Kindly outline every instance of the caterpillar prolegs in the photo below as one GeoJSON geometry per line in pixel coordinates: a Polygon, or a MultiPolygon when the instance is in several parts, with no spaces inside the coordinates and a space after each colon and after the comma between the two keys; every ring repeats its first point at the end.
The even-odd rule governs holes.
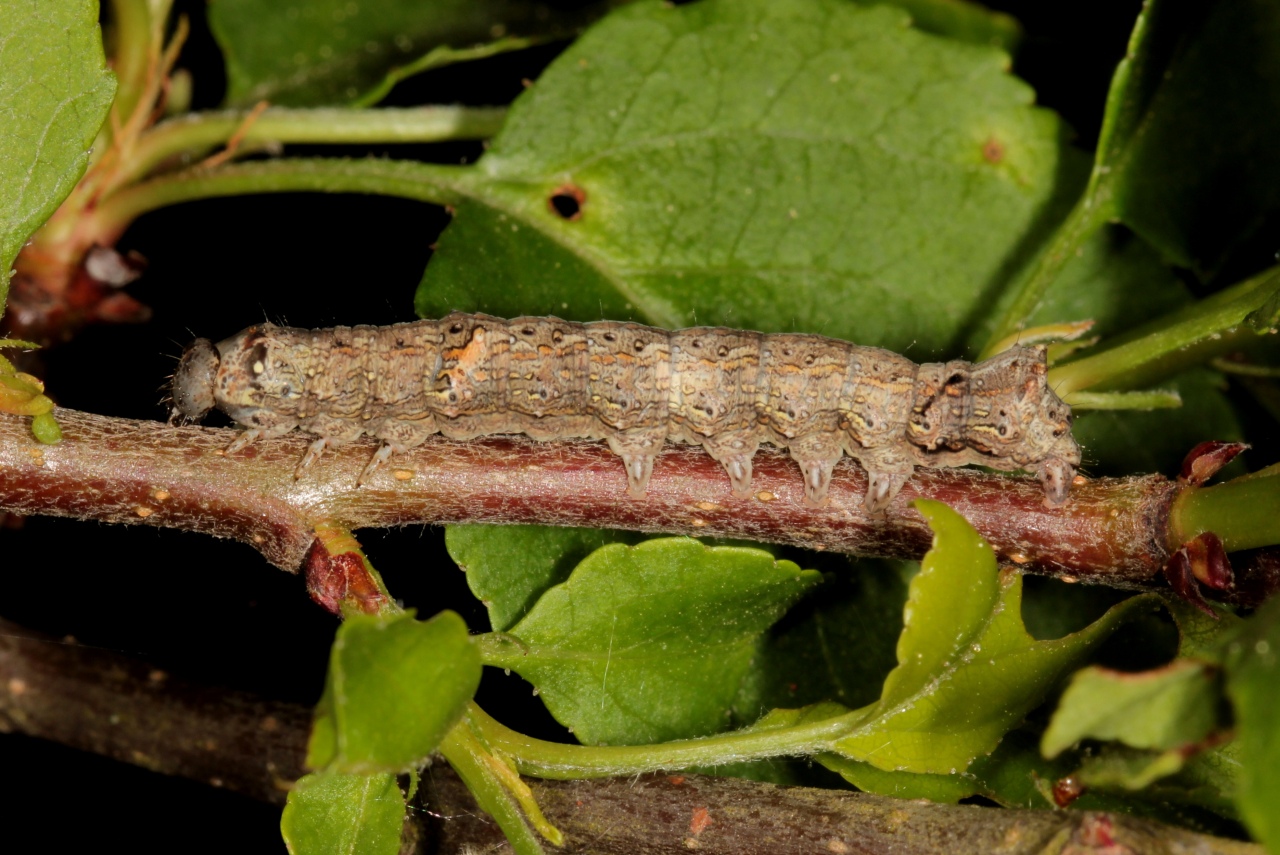
{"type": "Polygon", "coordinates": [[[458,441],[485,435],[523,433],[540,442],[573,438],[604,439],[624,462],[630,495],[643,495],[656,457],[667,439],[701,446],[725,467],[735,496],[751,495],[752,458],[762,441],[787,448],[802,470],[807,503],[825,504],[833,468],[844,453],[856,458],[869,474],[865,508],[878,513],[888,505],[917,466],[944,467],[978,464],[1003,470],[1035,470],[1051,507],[1064,503],[1081,452],[1070,431],[1071,409],[1047,386],[1044,348],[1016,347],[978,364],[961,361],[918,364],[891,352],[815,335],[767,334],[707,326],[671,331],[625,322],[574,323],[551,317],[502,318],[457,313],[440,320],[313,330],[258,324],[217,344],[201,338],[186,349],[172,381],[173,417],[198,420],[216,406],[245,428],[228,451],[299,428],[317,437],[296,468],[298,476],[329,447],[369,434],[384,441],[360,477],[361,482],[387,460],[438,433],[458,441]]]}

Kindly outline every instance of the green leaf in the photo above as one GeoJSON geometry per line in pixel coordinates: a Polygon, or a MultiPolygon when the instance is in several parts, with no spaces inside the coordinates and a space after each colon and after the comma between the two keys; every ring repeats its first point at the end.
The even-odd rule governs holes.
{"type": "Polygon", "coordinates": [[[1142,790],[1132,791],[1098,778],[1086,778],[1078,755],[1070,751],[1050,761],[1041,756],[1037,745],[1038,737],[1025,728],[1008,733],[992,754],[976,759],[967,771],[951,775],[890,772],[834,755],[820,755],[817,760],[865,791],[902,798],[924,798],[937,802],[954,802],[973,795],[982,796],[1006,807],[1043,810],[1054,806],[1052,791],[1055,783],[1072,775],[1085,786],[1085,793],[1070,805],[1073,809],[1133,814],[1168,823],[1231,836],[1230,821],[1234,818],[1230,798],[1232,758],[1228,756],[1231,745],[1193,756],[1178,773],[1157,781],[1142,790]]]}
{"type": "Polygon", "coordinates": [[[1274,47],[1280,40],[1280,7],[1270,0],[1213,0],[1209,2],[1162,1],[1147,4],[1136,23],[1126,60],[1118,67],[1109,96],[1098,151],[1100,193],[1112,196],[1113,214],[1179,265],[1215,270],[1265,219],[1280,210],[1280,155],[1273,143],[1280,133],[1280,58],[1274,47]]]}
{"type": "MultiPolygon", "coordinates": [[[[1033,108],[1031,90],[1006,73],[1007,57],[999,50],[935,37],[905,26],[902,11],[882,6],[868,9],[832,0],[707,0],[694,4],[639,3],[614,12],[571,46],[513,106],[507,123],[482,159],[459,179],[466,194],[419,286],[415,309],[425,317],[463,308],[502,315],[551,314],[578,319],[633,317],[668,328],[714,322],[768,331],[802,329],[925,355],[955,350],[1049,231],[1085,176],[1062,142],[1062,126],[1051,113],[1033,108]]],[[[1096,294],[1138,280],[1134,264],[1111,269],[1102,250],[1096,294]]],[[[1149,281],[1170,283],[1144,260],[1149,281]]]]}
{"type": "Polygon", "coordinates": [[[869,763],[879,769],[953,775],[965,770],[974,759],[990,753],[1006,733],[1045,698],[1049,691],[1136,607],[1149,601],[1139,596],[1118,605],[1085,629],[1060,639],[1038,642],[1026,631],[1021,618],[1021,577],[1013,572],[998,573],[991,548],[963,518],[939,502],[918,499],[914,504],[935,531],[934,544],[911,583],[897,655],[899,664],[886,680],[880,701],[865,710],[861,723],[834,744],[837,752],[850,759],[869,763]]]}
{"type": "Polygon", "coordinates": [[[209,6],[209,24],[225,56],[228,79],[227,104],[245,107],[265,98],[278,106],[314,106],[377,102],[399,79],[431,68],[526,46],[534,41],[566,37],[608,7],[603,3],[576,9],[519,0],[365,0],[313,0],[297,4],[262,3],[258,0],[221,0],[209,6]]]}
{"type": "Polygon", "coordinates": [[[1002,303],[987,347],[1021,328],[1053,285],[1067,260],[1076,257],[1106,222],[1124,222],[1173,262],[1207,271],[1220,267],[1232,249],[1243,242],[1280,207],[1280,158],[1271,142],[1280,128],[1280,114],[1273,108],[1280,96],[1280,61],[1272,48],[1280,32],[1280,8],[1268,0],[1158,0],[1145,4],[1135,24],[1126,57],[1117,67],[1108,95],[1103,125],[1089,185],[1016,293],[1002,303]]]}
{"type": "Polygon", "coordinates": [[[1225,664],[1228,694],[1234,707],[1241,765],[1237,799],[1240,812],[1253,835],[1271,851],[1280,851],[1280,813],[1275,809],[1280,803],[1280,777],[1275,773],[1280,767],[1280,598],[1273,597],[1243,624],[1238,635],[1226,648],[1225,664]]]}
{"type": "MultiPolygon", "coordinates": [[[[822,766],[836,773],[863,790],[903,798],[924,798],[940,802],[953,802],[977,792],[973,781],[967,781],[958,776],[917,774],[883,771],[867,764],[831,753],[821,753],[812,757],[822,766]]],[[[779,731],[847,716],[851,710],[843,704],[826,701],[799,708],[780,708],[771,710],[752,725],[738,730],[735,735],[756,734],[772,730],[779,731]]],[[[768,767],[762,767],[766,775],[754,776],[761,779],[780,778],[785,782],[788,770],[783,769],[780,774],[768,767]]],[[[741,764],[751,771],[755,771],[750,764],[741,764]]],[[[737,774],[736,770],[727,774],[737,774]]]]}
{"type": "Polygon", "coordinates": [[[577,529],[537,526],[455,525],[446,528],[446,546],[452,558],[467,574],[467,580],[472,592],[486,605],[493,630],[506,631],[521,619],[547,589],[566,580],[575,566],[597,548],[612,543],[634,544],[645,538],[639,533],[608,530],[577,529]]]}
{"type": "Polygon", "coordinates": [[[404,798],[392,774],[354,775],[335,773],[307,774],[290,789],[281,821],[282,834],[290,855],[395,855],[400,851],[401,833],[405,812],[404,798]]]}
{"type": "Polygon", "coordinates": [[[864,5],[877,5],[885,3],[900,7],[911,15],[913,24],[921,30],[963,41],[1000,48],[1006,52],[1013,53],[1021,39],[1021,27],[1013,17],[963,0],[857,0],[864,5]]]}
{"type": "Polygon", "coordinates": [[[1170,750],[1162,752],[1128,748],[1117,745],[1107,745],[1093,755],[1087,757],[1077,774],[1082,784],[1093,787],[1117,789],[1142,790],[1159,780],[1177,773],[1183,768],[1186,758],[1180,750],[1170,750]]]}
{"type": "Polygon", "coordinates": [[[752,722],[766,711],[835,700],[851,710],[875,701],[885,678],[894,666],[894,642],[902,629],[902,608],[906,598],[906,585],[898,569],[889,562],[862,559],[846,571],[830,574],[820,589],[797,605],[767,634],[736,703],[738,720],[752,722]]]}
{"type": "Polygon", "coordinates": [[[1047,757],[1056,756],[1082,739],[1113,740],[1135,748],[1169,750],[1200,742],[1218,725],[1219,692],[1212,668],[1202,662],[1180,659],[1162,668],[1138,673],[1126,673],[1094,666],[1082,669],[1075,674],[1063,695],[1042,740],[1042,750],[1047,757]]]}
{"type": "Polygon", "coordinates": [[[1164,597],[1164,606],[1174,618],[1179,638],[1178,655],[1221,664],[1223,643],[1233,634],[1238,632],[1241,619],[1230,607],[1222,604],[1209,604],[1217,617],[1211,617],[1176,595],[1169,594],[1164,597]]]}
{"type": "MultiPolygon", "coordinates": [[[[1037,639],[1057,639],[1081,629],[1103,616],[1107,610],[1134,593],[1100,585],[1085,585],[1033,574],[1024,579],[1022,618],[1027,631],[1037,639]]],[[[1169,659],[1166,654],[1161,661],[1169,659]]],[[[1130,625],[1138,619],[1136,615],[1130,625]]]]}
{"type": "Polygon", "coordinates": [[[486,648],[485,664],[511,668],[535,685],[552,713],[586,744],[652,743],[719,732],[729,726],[734,702],[767,628],[822,577],[759,550],[740,547],[709,547],[685,538],[652,539],[633,547],[617,544],[601,547],[579,564],[567,581],[548,590],[511,631],[528,649],[494,643],[486,648]]]}
{"type": "Polygon", "coordinates": [[[438,745],[448,730],[458,721],[480,682],[480,653],[471,642],[466,625],[455,612],[442,612],[427,622],[419,622],[409,613],[392,616],[352,615],[340,626],[333,647],[325,691],[317,710],[317,718],[309,746],[307,762],[313,768],[325,767],[345,772],[406,771],[421,763],[438,745]]]}
{"type": "Polygon", "coordinates": [[[105,65],[98,23],[98,4],[89,0],[62,0],[53,4],[37,0],[14,0],[0,5],[0,126],[4,129],[0,136],[0,313],[5,302],[13,263],[25,241],[41,226],[73,188],[88,164],[90,145],[106,117],[115,89],[115,80],[105,65]]]}
{"type": "MultiPolygon", "coordinates": [[[[1227,773],[1232,761],[1225,755],[1230,746],[1183,758],[1183,769],[1140,790],[1117,787],[1091,775],[1081,766],[1082,754],[1067,752],[1049,761],[1039,752],[1037,736],[1023,728],[1008,735],[992,755],[978,760],[970,767],[969,775],[978,782],[978,792],[1006,807],[1041,809],[1053,806],[1051,790],[1054,783],[1072,775],[1085,788],[1084,795],[1072,803],[1072,809],[1121,812],[1144,816],[1164,822],[1232,833],[1218,818],[1233,818],[1229,797],[1224,798],[1223,785],[1230,786],[1227,773]]],[[[1085,755],[1086,769],[1094,758],[1085,755]]],[[[1156,756],[1156,752],[1142,752],[1147,756],[1156,756]]]]}
{"type": "MultiPolygon", "coordinates": [[[[1164,265],[1150,247],[1122,229],[1104,229],[1080,246],[1077,253],[1064,267],[1026,323],[1030,326],[1073,320],[1094,320],[1090,335],[1108,337],[1129,331],[1136,323],[1160,317],[1193,303],[1191,293],[1164,265]]],[[[983,317],[970,342],[976,346],[979,335],[989,332],[993,318],[983,317]]]]}
{"type": "Polygon", "coordinates": [[[865,792],[905,799],[925,799],[940,803],[953,803],[979,793],[982,789],[978,782],[962,774],[935,774],[888,771],[867,763],[836,754],[822,754],[816,758],[823,766],[840,775],[847,781],[865,792]]]}
{"type": "Polygon", "coordinates": [[[32,432],[36,439],[43,444],[58,444],[62,438],[60,426],[55,417],[50,413],[43,413],[35,416],[32,422],[32,432]]]}

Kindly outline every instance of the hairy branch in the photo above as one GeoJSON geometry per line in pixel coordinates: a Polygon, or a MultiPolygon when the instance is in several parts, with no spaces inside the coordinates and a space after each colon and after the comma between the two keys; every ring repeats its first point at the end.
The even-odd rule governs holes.
{"type": "MultiPolygon", "coordinates": [[[[736,779],[654,774],[636,778],[581,781],[527,781],[548,818],[567,835],[566,852],[610,853],[713,851],[745,855],[814,852],[910,853],[1000,851],[1012,854],[1087,848],[1111,851],[1261,855],[1261,848],[1121,815],[1072,811],[1003,810],[913,802],[844,791],[778,787],[736,779]]],[[[289,782],[302,774],[310,712],[303,707],[186,683],[119,654],[59,643],[0,620],[0,729],[56,741],[166,773],[213,783],[271,803],[282,804],[289,782]]],[[[501,832],[480,810],[456,774],[440,763],[424,775],[426,804],[413,815],[421,823],[426,851],[437,853],[488,851],[503,844],[501,832]]]]}
{"type": "Polygon", "coordinates": [[[827,507],[804,507],[802,483],[794,463],[782,453],[760,453],[755,462],[754,498],[734,499],[721,467],[698,448],[670,445],[658,461],[645,499],[628,498],[622,463],[601,443],[541,443],[513,436],[459,443],[437,439],[393,460],[360,488],[355,481],[377,446],[370,440],[332,450],[297,481],[292,474],[310,439],[299,432],[225,455],[235,431],[116,419],[59,409],[65,440],[54,447],[36,444],[25,419],[0,416],[0,509],[26,514],[48,514],[186,529],[246,541],[278,567],[296,571],[312,542],[316,524],[329,523],[355,528],[444,523],[520,523],[613,528],[750,539],[854,554],[919,558],[929,547],[932,533],[908,502],[917,497],[936,498],[954,507],[991,541],[1000,556],[1028,570],[1115,584],[1142,585],[1157,573],[1167,558],[1165,517],[1178,486],[1158,476],[1097,480],[1076,485],[1065,508],[1046,510],[1038,482],[965,470],[918,470],[883,518],[868,517],[861,501],[867,485],[862,468],[847,458],[837,467],[827,507]]]}
{"type": "MultiPolygon", "coordinates": [[[[847,457],[836,468],[827,507],[806,508],[798,470],[784,453],[762,451],[754,460],[754,497],[733,499],[722,468],[698,448],[670,444],[657,462],[647,495],[640,501],[626,496],[623,466],[602,442],[536,442],[518,436],[459,442],[437,438],[393,460],[359,488],[355,481],[377,447],[371,439],[332,450],[295,481],[294,470],[311,438],[300,433],[260,442],[230,456],[223,451],[237,434],[229,429],[182,427],[57,410],[65,440],[55,446],[34,442],[27,419],[0,414],[0,512],[70,516],[95,521],[166,526],[233,538],[252,545],[277,567],[297,571],[314,540],[317,525],[359,528],[452,523],[495,523],[598,527],[745,539],[860,555],[919,559],[931,545],[931,531],[909,503],[918,496],[941,500],[965,516],[992,544],[1001,560],[1031,572],[1128,588],[1162,587],[1161,572],[1170,556],[1169,508],[1183,486],[1159,476],[1098,479],[1075,484],[1065,507],[1046,510],[1040,485],[1034,479],[984,474],[975,470],[919,469],[882,517],[869,517],[862,504],[867,482],[862,468],[847,457]]],[[[1235,569],[1235,590],[1218,593],[1225,598],[1253,604],[1278,586],[1273,549],[1242,555],[1235,569]]]]}
{"type": "Polygon", "coordinates": [[[188,683],[139,661],[114,652],[49,638],[0,618],[0,732],[19,732],[167,774],[189,778],[244,794],[258,800],[283,803],[290,784],[302,775],[311,711],[299,705],[267,701],[253,695],[188,683]]]}

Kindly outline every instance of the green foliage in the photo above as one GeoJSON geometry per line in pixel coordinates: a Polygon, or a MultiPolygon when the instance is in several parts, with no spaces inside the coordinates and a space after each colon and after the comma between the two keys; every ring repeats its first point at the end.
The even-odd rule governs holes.
{"type": "Polygon", "coordinates": [[[0,314],[6,299],[12,266],[22,246],[74,187],[89,162],[90,145],[106,117],[115,89],[115,78],[106,70],[98,27],[97,3],[92,0],[63,0],[54,4],[35,0],[13,0],[0,5],[0,128],[5,129],[0,135],[0,314]]]}
{"type": "Polygon", "coordinates": [[[346,855],[351,852],[366,855],[395,855],[400,849],[401,829],[405,812],[404,799],[393,774],[354,775],[329,772],[304,776],[290,791],[281,822],[282,834],[290,855],[346,855]]]}
{"type": "Polygon", "coordinates": [[[566,580],[574,567],[596,549],[610,543],[634,544],[645,538],[639,533],[592,529],[571,529],[540,526],[501,526],[470,525],[447,527],[446,545],[452,558],[466,573],[471,590],[486,606],[494,631],[505,631],[522,618],[547,589],[566,580]]]}
{"type": "MultiPolygon", "coordinates": [[[[52,413],[54,405],[52,399],[45,395],[43,383],[31,375],[18,371],[6,357],[0,356],[0,412],[33,416],[32,432],[37,441],[46,444],[56,444],[62,440],[61,428],[52,413]]],[[[34,343],[10,339],[0,339],[0,349],[12,347],[33,348],[38,347],[34,343]]]]}
{"type": "Polygon", "coordinates": [[[1280,598],[1273,598],[1249,619],[1226,646],[1224,660],[1227,676],[1227,692],[1233,704],[1238,727],[1239,759],[1240,764],[1238,802],[1240,811],[1251,832],[1272,851],[1280,851],[1280,814],[1275,810],[1280,801],[1280,778],[1275,771],[1280,768],[1280,705],[1276,701],[1276,688],[1280,683],[1280,598]]]}
{"type": "Polygon", "coordinates": [[[1102,350],[1054,368],[1050,379],[1068,400],[1076,389],[1125,389],[1160,381],[1176,372],[1201,363],[1212,356],[1248,348],[1258,349],[1259,336],[1271,333],[1280,319],[1280,276],[1273,269],[1197,303],[1185,306],[1153,322],[1131,330],[1102,350]]]}
{"type": "Polygon", "coordinates": [[[1221,745],[1229,720],[1219,672],[1224,642],[1238,632],[1238,619],[1221,606],[1214,620],[1181,601],[1171,599],[1166,604],[1180,632],[1179,658],[1152,670],[1125,673],[1095,666],[1079,670],[1061,698],[1039,742],[1045,759],[1028,757],[1016,762],[1056,768],[1058,778],[1070,774],[1105,801],[1118,799],[1120,807],[1171,821],[1184,821],[1188,810],[1206,822],[1211,814],[1235,820],[1234,797],[1240,765],[1236,743],[1221,745]]]}
{"type": "MultiPolygon", "coordinates": [[[[1196,303],[1159,258],[1211,274],[1280,207],[1278,6],[1265,0],[1146,3],[1112,87],[1092,176],[1059,122],[1006,67],[1018,27],[1007,17],[952,0],[704,0],[684,6],[642,1],[611,13],[568,48],[521,98],[480,162],[467,168],[391,161],[273,161],[170,175],[102,204],[121,228],[143,210],[202,196],[308,189],[383,193],[455,206],[455,216],[414,298],[423,316],[461,309],[588,319],[630,317],[670,327],[709,322],[766,330],[809,330],[927,356],[951,356],[1031,324],[1095,319],[1109,346],[1053,369],[1062,391],[1126,389],[1164,379],[1274,328],[1280,312],[1274,276],[1262,275],[1196,303]]],[[[488,745],[465,714],[484,663],[519,671],[586,746],[536,747],[571,757],[558,770],[661,768],[662,740],[680,739],[702,765],[796,753],[819,760],[864,790],[950,802],[977,793],[1005,805],[1044,806],[1046,783],[1073,772],[1096,790],[1077,804],[1177,817],[1170,804],[1232,815],[1234,798],[1256,836],[1280,850],[1276,653],[1280,648],[1280,609],[1269,605],[1242,626],[1213,625],[1175,605],[1184,658],[1143,674],[1088,668],[1075,675],[1044,732],[1031,714],[1118,624],[1144,609],[1150,598],[1127,599],[1095,620],[1098,604],[1058,599],[1052,622],[1078,631],[1039,639],[1023,624],[1021,579],[998,571],[991,550],[965,521],[942,505],[921,503],[936,543],[909,587],[895,567],[867,563],[831,579],[759,550],[603,531],[451,527],[447,542],[496,631],[474,643],[458,615],[350,618],[339,632],[310,748],[311,774],[291,792],[281,828],[291,852],[397,851],[405,802],[394,777],[440,748],[523,853],[540,851],[534,829],[553,838],[512,771],[536,740],[488,745]],[[1239,742],[1210,748],[1225,731],[1224,682],[1239,742]],[[1080,740],[1106,743],[1085,757],[1080,740]]],[[[228,67],[230,104],[370,104],[407,74],[568,34],[608,4],[541,16],[538,3],[322,0],[294,6],[220,0],[208,9],[228,67]]],[[[19,247],[72,189],[112,97],[91,3],[26,1],[0,8],[0,199],[0,298],[19,247]]],[[[1240,435],[1217,375],[1201,370],[1171,378],[1187,407],[1183,414],[1092,413],[1077,427],[1091,472],[1169,469],[1196,440],[1240,435]]],[[[1274,544],[1274,485],[1252,481],[1201,490],[1200,527],[1225,531],[1224,514],[1274,544]]],[[[40,383],[0,362],[0,406],[37,417],[32,429],[43,443],[59,436],[40,383]]]]}
{"type": "Polygon", "coordinates": [[[1279,121],[1274,106],[1280,91],[1280,66],[1271,47],[1280,24],[1280,10],[1268,0],[1215,0],[1206,3],[1166,0],[1147,4],[1136,21],[1127,54],[1113,77],[1105,109],[1104,123],[1089,184],[1026,280],[1001,302],[988,346],[1016,331],[1035,311],[1069,259],[1079,255],[1105,222],[1124,222],[1174,262],[1208,271],[1222,264],[1229,253],[1277,211],[1280,196],[1268,176],[1280,172],[1280,159],[1270,142],[1279,121]]]}
{"type": "Polygon", "coordinates": [[[879,698],[881,684],[895,665],[895,640],[902,629],[902,612],[906,597],[906,584],[893,562],[865,560],[827,574],[821,587],[789,611],[785,619],[771,629],[757,654],[735,704],[739,721],[752,722],[767,710],[833,701],[850,708],[861,707],[879,698]]]}
{"type": "Polygon", "coordinates": [[[481,670],[479,653],[470,640],[465,622],[454,612],[442,612],[426,622],[418,622],[410,612],[393,616],[349,615],[335,637],[325,691],[319,705],[308,753],[309,766],[345,772],[398,772],[415,768],[427,758],[461,716],[479,684],[481,670]]]}
{"type": "MultiPolygon", "coordinates": [[[[915,505],[935,531],[934,545],[911,584],[897,649],[898,665],[885,681],[879,701],[867,708],[857,726],[833,745],[838,754],[882,770],[957,776],[976,758],[991,753],[1005,733],[1020,722],[1072,668],[1078,665],[1142,600],[1137,597],[1124,602],[1085,629],[1060,639],[1037,641],[1023,627],[1021,615],[1021,576],[998,572],[993,551],[964,519],[941,503],[918,499],[915,505]]],[[[839,770],[860,788],[874,785],[843,766],[839,770]]]]}
{"type": "Polygon", "coordinates": [[[997,47],[1012,53],[1021,39],[1021,29],[1016,21],[1008,15],[992,11],[981,5],[963,0],[856,0],[863,5],[892,5],[902,8],[910,15],[914,26],[926,32],[943,35],[956,40],[997,47]]]}
{"type": "Polygon", "coordinates": [[[734,701],[758,651],[765,630],[822,577],[760,550],[735,547],[709,547],[683,537],[650,540],[634,547],[617,544],[602,547],[577,566],[566,581],[549,589],[509,632],[528,647],[499,643],[487,644],[485,663],[513,669],[535,685],[552,713],[586,744],[634,744],[690,737],[720,731],[730,725],[734,701]]]}
{"type": "Polygon", "coordinates": [[[1117,475],[1138,472],[1163,472],[1174,475],[1178,465],[1189,449],[1206,440],[1237,441],[1242,438],[1242,431],[1234,410],[1224,393],[1226,384],[1220,374],[1206,369],[1194,369],[1162,385],[1175,392],[1182,398],[1182,407],[1174,410],[1103,410],[1081,413],[1072,431],[1084,450],[1084,466],[1089,475],[1117,475]]]}
{"type": "MultiPolygon", "coordinates": [[[[1085,179],[1084,165],[1063,144],[1063,129],[1052,113],[1032,107],[1032,92],[1006,72],[1007,57],[997,49],[938,38],[904,26],[902,12],[888,7],[866,9],[834,0],[710,0],[682,7],[643,2],[615,12],[573,44],[513,106],[506,125],[477,165],[460,180],[468,199],[459,206],[420,285],[415,308],[429,318],[457,308],[505,315],[552,313],[573,319],[632,317],[668,327],[714,322],[767,331],[805,329],[925,356],[955,351],[1085,179]],[[576,190],[586,195],[576,220],[558,215],[549,200],[576,190]]],[[[1146,317],[1181,293],[1148,252],[1121,259],[1102,244],[1086,258],[1090,299],[1069,298],[1083,316],[1109,315],[1114,294],[1136,294],[1128,309],[1146,317]]]]}
{"type": "Polygon", "coordinates": [[[1267,218],[1280,208],[1280,156],[1272,142],[1280,132],[1280,57],[1274,49],[1280,38],[1280,7],[1269,0],[1215,0],[1211,2],[1171,2],[1149,3],[1136,23],[1129,53],[1114,78],[1098,150],[1096,192],[1111,208],[1113,217],[1129,225],[1177,265],[1213,270],[1267,218]]]}
{"type": "Polygon", "coordinates": [[[209,8],[209,21],[226,59],[228,79],[227,103],[233,106],[248,106],[262,99],[288,106],[376,103],[400,79],[432,68],[526,46],[535,41],[566,37],[607,7],[604,3],[577,12],[522,0],[385,0],[378,2],[343,0],[319,0],[293,5],[243,0],[220,0],[209,8]]]}
{"type": "Polygon", "coordinates": [[[1181,659],[1163,668],[1132,675],[1097,667],[1085,668],[1076,673],[1060,701],[1041,743],[1045,756],[1054,757],[1084,738],[1118,741],[1135,748],[1168,750],[1196,743],[1207,737],[1219,724],[1219,694],[1212,669],[1204,663],[1181,659]]]}

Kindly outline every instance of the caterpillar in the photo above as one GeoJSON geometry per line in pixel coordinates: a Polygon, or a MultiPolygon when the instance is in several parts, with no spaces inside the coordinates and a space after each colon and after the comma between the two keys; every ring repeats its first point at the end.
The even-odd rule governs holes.
{"type": "Polygon", "coordinates": [[[392,325],[306,330],[261,323],[218,343],[199,338],[185,350],[172,380],[172,420],[199,421],[215,406],[244,428],[227,452],[299,428],[316,437],[296,467],[298,478],[327,448],[368,434],[384,441],[356,482],[361,485],[383,462],[439,433],[456,440],[522,432],[539,441],[579,438],[604,439],[624,463],[629,495],[643,496],[658,454],[667,440],[699,445],[725,467],[734,496],[750,497],[753,457],[762,441],[786,448],[802,470],[806,503],[825,505],[834,465],[846,454],[858,460],[869,476],[864,505],[870,513],[883,512],[916,468],[979,464],[1002,470],[1029,469],[1039,476],[1050,508],[1064,504],[1081,452],[1070,431],[1071,409],[1047,386],[1045,348],[1017,346],[977,365],[963,360],[919,364],[889,351],[809,334],[767,334],[708,326],[669,331],[627,322],[572,323],[553,317],[501,318],[456,312],[444,318],[392,325]]]}

